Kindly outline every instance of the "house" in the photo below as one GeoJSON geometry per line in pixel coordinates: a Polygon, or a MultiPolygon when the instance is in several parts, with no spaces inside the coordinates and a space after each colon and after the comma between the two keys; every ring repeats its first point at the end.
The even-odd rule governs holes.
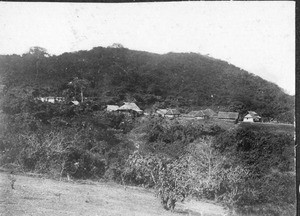
{"type": "Polygon", "coordinates": [[[49,96],[47,97],[42,97],[36,98],[39,100],[43,102],[55,103],[58,102],[62,102],[66,99],[63,97],[57,97],[49,96]]]}
{"type": "Polygon", "coordinates": [[[164,116],[167,117],[171,118],[175,118],[180,116],[180,112],[176,109],[167,109],[167,111],[164,116]]]}
{"type": "Polygon", "coordinates": [[[215,112],[211,109],[208,108],[203,111],[207,117],[208,116],[210,118],[217,117],[217,113],[215,112]]]}
{"type": "Polygon", "coordinates": [[[194,117],[192,118],[201,119],[207,118],[206,113],[205,115],[204,111],[200,110],[198,111],[192,111],[188,113],[188,115],[194,117]]]}
{"type": "Polygon", "coordinates": [[[218,115],[218,119],[222,120],[233,121],[237,122],[238,121],[239,113],[237,112],[219,112],[218,115]]]}
{"type": "Polygon", "coordinates": [[[168,110],[166,109],[157,109],[155,113],[159,116],[164,117],[168,110]]]}
{"type": "Polygon", "coordinates": [[[75,105],[79,105],[79,102],[77,100],[74,100],[70,102],[75,105]]]}
{"type": "Polygon", "coordinates": [[[192,112],[188,113],[188,116],[191,116],[197,119],[207,119],[215,117],[217,115],[214,111],[210,109],[205,109],[207,110],[191,111],[192,112]]]}
{"type": "Polygon", "coordinates": [[[117,110],[120,111],[130,112],[134,112],[138,114],[142,114],[144,112],[134,103],[128,102],[124,102],[124,105],[118,108],[117,110]]]}
{"type": "Polygon", "coordinates": [[[261,120],[261,118],[256,112],[252,111],[248,111],[248,114],[244,117],[243,121],[246,122],[260,122],[261,120]]]}
{"type": "Polygon", "coordinates": [[[110,112],[115,111],[117,111],[119,108],[119,106],[115,105],[107,105],[106,111],[110,112]]]}

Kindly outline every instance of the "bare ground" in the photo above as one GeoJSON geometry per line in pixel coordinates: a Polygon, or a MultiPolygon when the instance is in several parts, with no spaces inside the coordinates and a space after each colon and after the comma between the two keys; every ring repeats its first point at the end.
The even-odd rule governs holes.
{"type": "Polygon", "coordinates": [[[140,216],[150,216],[154,215],[163,216],[181,215],[206,216],[223,216],[227,212],[220,206],[215,204],[190,200],[184,203],[179,203],[176,207],[173,213],[163,209],[158,198],[155,197],[153,192],[139,187],[126,187],[113,183],[105,183],[88,181],[76,182],[57,181],[57,180],[21,175],[12,175],[16,180],[14,185],[15,189],[11,189],[11,175],[6,172],[0,172],[0,215],[6,216],[33,215],[43,215],[47,216],[51,215],[60,216],[64,215],[113,216],[125,215],[140,216]]]}

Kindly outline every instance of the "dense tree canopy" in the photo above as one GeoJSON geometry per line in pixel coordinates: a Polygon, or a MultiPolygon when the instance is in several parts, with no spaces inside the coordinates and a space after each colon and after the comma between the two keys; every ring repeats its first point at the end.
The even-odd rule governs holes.
{"type": "Polygon", "coordinates": [[[177,106],[185,109],[193,107],[210,107],[227,111],[237,111],[244,114],[249,110],[254,110],[262,116],[268,119],[279,119],[286,122],[293,122],[294,97],[286,94],[276,85],[223,61],[195,53],[170,53],[162,55],[138,51],[133,51],[119,46],[110,48],[96,47],[89,51],[82,51],[70,53],[64,53],[58,56],[50,56],[44,48],[36,47],[31,48],[28,53],[21,55],[0,55],[0,75],[2,79],[2,84],[6,85],[8,91],[14,87],[29,86],[40,94],[60,96],[70,87],[66,85],[76,77],[80,80],[86,80],[89,84],[84,90],[84,96],[98,98],[105,103],[117,103],[123,101],[127,98],[134,98],[140,107],[145,108],[157,103],[163,106],[177,106]]]}

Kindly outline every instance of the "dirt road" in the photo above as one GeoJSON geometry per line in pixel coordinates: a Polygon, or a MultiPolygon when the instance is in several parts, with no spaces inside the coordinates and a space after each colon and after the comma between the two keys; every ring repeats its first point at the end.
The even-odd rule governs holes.
{"type": "Polygon", "coordinates": [[[119,216],[123,215],[138,216],[151,216],[155,215],[162,216],[183,215],[220,216],[225,215],[225,210],[221,207],[217,205],[209,203],[190,201],[183,204],[178,204],[174,213],[164,210],[161,206],[158,200],[151,191],[142,188],[134,187],[127,187],[126,190],[123,186],[112,183],[86,182],[66,182],[36,177],[32,177],[21,175],[13,175],[16,180],[14,191],[11,187],[9,174],[5,172],[0,172],[0,215],[7,216],[32,215],[36,216],[43,215],[48,216],[52,215],[59,216],[65,215],[110,216],[119,216]]]}

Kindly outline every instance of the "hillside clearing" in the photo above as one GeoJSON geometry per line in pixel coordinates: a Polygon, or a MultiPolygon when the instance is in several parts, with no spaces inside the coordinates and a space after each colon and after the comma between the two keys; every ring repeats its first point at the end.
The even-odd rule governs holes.
{"type": "Polygon", "coordinates": [[[0,186],[1,194],[0,211],[1,215],[9,216],[28,215],[104,215],[108,216],[123,215],[137,215],[141,216],[160,215],[168,216],[175,215],[195,215],[218,216],[225,215],[226,211],[220,206],[210,203],[194,201],[193,200],[183,203],[179,203],[174,213],[164,210],[160,204],[160,200],[155,197],[153,192],[142,188],[134,187],[129,187],[125,188],[114,183],[103,183],[87,181],[81,182],[67,182],[41,178],[18,175],[13,176],[16,177],[15,190],[11,189],[8,174],[4,172],[0,172],[0,186]]]}

